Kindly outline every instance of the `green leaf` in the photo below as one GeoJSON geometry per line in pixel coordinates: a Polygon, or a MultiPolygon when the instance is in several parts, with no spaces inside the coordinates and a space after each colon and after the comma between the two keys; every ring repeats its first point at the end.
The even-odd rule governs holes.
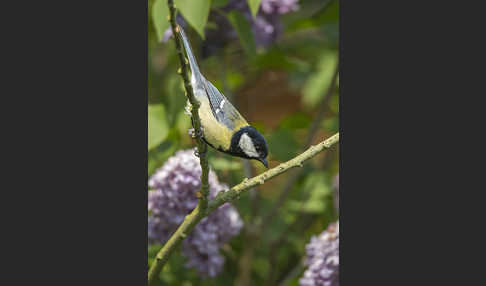
{"type": "Polygon", "coordinates": [[[204,29],[208,18],[211,4],[211,0],[175,0],[176,6],[184,17],[184,18],[198,33],[204,40],[205,38],[204,33],[204,29]]]}
{"type": "Polygon", "coordinates": [[[166,116],[165,107],[161,104],[148,105],[148,150],[150,150],[158,145],[167,137],[169,129],[166,116]]]}
{"type": "Polygon", "coordinates": [[[169,29],[170,24],[168,20],[169,12],[168,6],[166,0],[156,0],[152,8],[152,20],[154,24],[157,36],[159,42],[162,41],[163,34],[164,34],[167,29],[168,27],[169,29]]]}
{"type": "Polygon", "coordinates": [[[237,11],[233,11],[229,13],[228,12],[227,17],[237,33],[241,44],[244,50],[249,57],[256,55],[256,47],[255,42],[252,31],[251,32],[251,27],[249,23],[243,14],[237,11]]]}
{"type": "Polygon", "coordinates": [[[333,75],[335,71],[337,65],[338,57],[337,51],[333,50],[324,50],[317,64],[317,69],[307,81],[304,86],[303,91],[303,101],[304,105],[308,107],[312,107],[316,105],[324,95],[331,83],[333,75]]]}
{"type": "Polygon", "coordinates": [[[249,6],[253,17],[255,17],[259,9],[259,8],[261,1],[262,0],[247,0],[249,6]]]}

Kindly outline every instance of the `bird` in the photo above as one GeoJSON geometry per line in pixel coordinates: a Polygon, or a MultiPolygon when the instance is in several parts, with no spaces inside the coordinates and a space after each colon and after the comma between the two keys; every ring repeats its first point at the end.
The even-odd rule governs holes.
{"type": "MultiPolygon", "coordinates": [[[[217,88],[201,74],[200,70],[193,53],[187,37],[183,29],[178,25],[176,29],[181,37],[191,72],[191,76],[190,80],[195,98],[201,103],[198,112],[200,118],[202,130],[194,132],[199,136],[211,147],[221,152],[237,157],[256,160],[260,162],[268,169],[268,163],[266,158],[268,154],[268,148],[265,138],[254,127],[250,126],[243,116],[239,112],[217,88]]],[[[186,111],[192,110],[189,100],[186,107],[186,111]]]]}

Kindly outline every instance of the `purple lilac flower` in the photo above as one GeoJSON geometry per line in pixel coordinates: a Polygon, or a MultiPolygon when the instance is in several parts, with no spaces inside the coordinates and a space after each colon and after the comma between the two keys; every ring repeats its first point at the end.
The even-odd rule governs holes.
{"type": "Polygon", "coordinates": [[[276,14],[266,15],[262,15],[258,14],[254,20],[252,20],[252,27],[255,39],[255,43],[260,47],[267,47],[271,45],[277,38],[282,32],[283,28],[280,22],[280,16],[276,14]]]}
{"type": "Polygon", "coordinates": [[[299,8],[297,4],[297,0],[261,0],[260,9],[255,18],[252,17],[250,10],[245,0],[230,0],[228,5],[225,8],[226,11],[237,10],[243,13],[247,19],[251,24],[257,46],[262,47],[267,47],[274,42],[283,30],[280,21],[280,15],[293,11],[295,11],[299,8]]]}
{"type": "MultiPolygon", "coordinates": [[[[246,0],[229,0],[228,4],[220,9],[226,12],[234,10],[241,12],[244,15],[251,25],[257,47],[267,47],[273,43],[281,33],[283,29],[280,19],[280,15],[295,11],[299,9],[298,0],[261,0],[260,8],[255,18],[251,14],[249,7],[246,0]]],[[[228,20],[219,13],[215,13],[211,12],[209,16],[209,21],[216,23],[218,29],[206,29],[206,40],[203,49],[204,54],[208,55],[220,49],[225,43],[236,39],[237,35],[232,28],[228,20]]],[[[164,32],[163,41],[165,42],[172,36],[172,32],[170,28],[164,32]]],[[[182,16],[178,13],[176,21],[184,27],[187,25],[182,16]]]]}
{"type": "Polygon", "coordinates": [[[220,246],[227,242],[234,236],[238,234],[243,224],[236,210],[230,204],[225,204],[206,218],[203,219],[195,228],[192,235],[187,238],[183,243],[183,248],[182,253],[189,259],[186,266],[196,268],[200,274],[202,274],[213,277],[220,273],[224,264],[224,257],[218,253],[220,246]]]}
{"type": "MultiPolygon", "coordinates": [[[[199,160],[194,154],[194,149],[178,152],[172,157],[159,169],[152,176],[149,180],[149,187],[154,190],[149,192],[148,203],[149,216],[148,221],[148,237],[150,243],[165,243],[169,237],[183,221],[185,216],[191,212],[197,205],[197,198],[195,193],[199,191],[201,184],[200,179],[201,171],[199,160]]],[[[186,267],[195,268],[201,276],[208,276],[213,277],[220,273],[224,265],[224,258],[219,252],[220,247],[227,242],[234,236],[238,234],[243,225],[242,221],[236,210],[231,204],[226,203],[201,221],[184,241],[182,247],[182,253],[187,259],[186,267]]],[[[220,182],[214,172],[209,172],[210,198],[214,198],[219,192],[228,187],[220,182]]]]}
{"type": "Polygon", "coordinates": [[[295,11],[299,8],[298,3],[297,5],[298,0],[262,0],[260,6],[262,10],[265,14],[274,14],[272,13],[284,14],[290,12],[295,11]]]}
{"type": "Polygon", "coordinates": [[[298,279],[301,286],[339,286],[339,221],[333,224],[332,224],[323,232],[318,236],[313,236],[306,248],[306,259],[305,263],[308,268],[304,273],[302,278],[298,279]]]}

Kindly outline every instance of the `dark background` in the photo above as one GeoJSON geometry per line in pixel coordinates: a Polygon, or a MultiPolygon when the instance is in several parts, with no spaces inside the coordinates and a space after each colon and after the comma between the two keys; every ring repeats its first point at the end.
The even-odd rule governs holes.
{"type": "MultiPolygon", "coordinates": [[[[144,285],[147,273],[146,208],[147,156],[147,2],[102,3],[85,1],[69,8],[65,3],[24,3],[2,10],[15,18],[5,18],[4,49],[4,95],[9,94],[2,106],[5,130],[3,138],[5,159],[2,218],[6,227],[3,231],[4,277],[15,284],[46,282],[63,285],[110,284],[144,285]],[[8,11],[24,11],[21,16],[8,11]]],[[[340,1],[340,148],[341,206],[340,210],[341,274],[344,285],[370,284],[375,285],[426,284],[472,285],[484,280],[478,273],[482,265],[472,258],[482,258],[482,200],[475,196],[482,193],[481,153],[482,105],[473,100],[482,98],[482,68],[483,58],[481,9],[464,4],[437,2],[418,3],[365,2],[353,3],[340,1]]]]}

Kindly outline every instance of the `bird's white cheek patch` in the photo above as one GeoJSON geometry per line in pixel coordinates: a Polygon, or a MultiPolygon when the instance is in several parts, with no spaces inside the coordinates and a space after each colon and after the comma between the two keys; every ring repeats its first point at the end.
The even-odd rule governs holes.
{"type": "Polygon", "coordinates": [[[240,136],[239,146],[247,156],[257,158],[259,157],[259,155],[255,148],[251,139],[246,133],[243,133],[241,137],[240,136]]]}

